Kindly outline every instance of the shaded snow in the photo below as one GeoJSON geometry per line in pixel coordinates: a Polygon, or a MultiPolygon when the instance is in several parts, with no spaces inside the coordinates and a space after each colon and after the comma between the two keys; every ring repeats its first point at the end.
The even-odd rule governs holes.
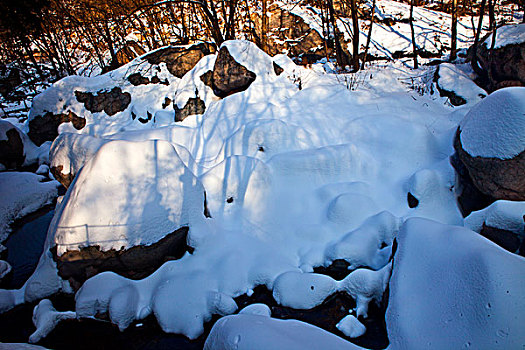
{"type": "Polygon", "coordinates": [[[469,216],[465,218],[465,226],[474,231],[479,232],[481,231],[484,223],[488,226],[513,232],[520,236],[525,236],[525,221],[524,217],[525,213],[525,202],[498,200],[486,208],[481,210],[472,212],[469,216]]]}
{"type": "MultiPolygon", "coordinates": [[[[506,25],[496,29],[496,41],[494,47],[496,49],[509,45],[518,44],[522,44],[525,40],[525,23],[519,23],[521,24],[506,25]]],[[[493,33],[482,43],[490,48],[492,44],[493,33]]]]}

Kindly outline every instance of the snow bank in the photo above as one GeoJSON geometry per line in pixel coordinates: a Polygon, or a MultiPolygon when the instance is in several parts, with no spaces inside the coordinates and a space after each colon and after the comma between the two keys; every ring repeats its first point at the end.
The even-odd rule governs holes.
{"type": "Polygon", "coordinates": [[[55,239],[58,254],[96,244],[103,250],[127,248],[137,245],[149,245],[181,227],[189,225],[191,219],[203,218],[204,206],[204,189],[201,184],[180,159],[176,151],[169,143],[161,141],[133,142],[121,141],[112,141],[102,146],[96,154],[82,169],[76,180],[59,219],[55,239]]]}
{"type": "Polygon", "coordinates": [[[297,349],[335,349],[356,350],[362,348],[352,344],[322,329],[300,321],[294,320],[279,320],[264,316],[240,314],[222,318],[216,323],[206,341],[204,349],[209,350],[217,349],[226,350],[232,349],[240,350],[244,349],[248,350],[267,349],[286,349],[290,350],[297,349]]]}
{"type": "Polygon", "coordinates": [[[525,150],[525,87],[510,87],[498,90],[491,94],[472,108],[460,124],[461,132],[460,137],[463,148],[466,151],[472,156],[491,157],[503,159],[509,159],[519,154],[525,150]]]}
{"type": "Polygon", "coordinates": [[[53,306],[50,300],[44,299],[34,308],[33,315],[33,323],[36,328],[35,332],[29,337],[29,343],[35,343],[39,342],[42,338],[46,337],[56,326],[60,321],[70,319],[76,319],[76,312],[58,312],[53,306]]]}
{"type": "MultiPolygon", "coordinates": [[[[525,23],[519,24],[507,25],[497,28],[496,35],[496,40],[494,48],[497,49],[508,45],[519,44],[525,42],[525,23]]],[[[493,33],[482,43],[490,48],[492,44],[493,33]]]]}
{"type": "Polygon", "coordinates": [[[47,205],[51,204],[58,194],[57,188],[61,185],[56,181],[43,182],[45,177],[31,173],[13,172],[2,172],[0,175],[0,192],[2,195],[0,198],[0,242],[4,241],[8,236],[11,231],[10,225],[16,220],[21,218],[47,205]]]}
{"type": "Polygon", "coordinates": [[[525,335],[522,329],[525,319],[525,277],[523,273],[525,266],[525,259],[509,253],[477,234],[465,228],[445,225],[419,218],[407,220],[398,236],[398,249],[394,259],[394,268],[390,284],[390,295],[386,318],[389,337],[392,349],[411,349],[432,348],[439,349],[464,347],[501,349],[520,348],[525,342],[525,335]]]}
{"type": "Polygon", "coordinates": [[[446,91],[452,92],[456,95],[464,99],[466,103],[476,103],[480,101],[488,95],[486,91],[476,85],[473,80],[476,76],[469,64],[458,64],[456,65],[448,63],[443,63],[439,65],[438,71],[438,78],[437,83],[440,88],[446,91]]]}
{"type": "Polygon", "coordinates": [[[482,229],[484,223],[488,226],[513,232],[520,236],[525,236],[525,221],[524,217],[525,213],[525,202],[508,201],[504,200],[498,200],[486,208],[478,211],[472,212],[469,216],[465,218],[465,226],[474,231],[479,233],[482,229]]]}

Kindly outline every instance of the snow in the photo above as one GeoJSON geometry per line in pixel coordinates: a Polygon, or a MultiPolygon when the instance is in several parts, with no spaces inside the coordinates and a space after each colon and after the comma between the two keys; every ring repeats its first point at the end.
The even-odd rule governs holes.
{"type": "Polygon", "coordinates": [[[53,306],[50,300],[46,299],[42,299],[39,303],[34,309],[33,314],[33,323],[36,328],[35,332],[29,337],[29,343],[35,343],[39,342],[42,338],[46,337],[56,326],[59,322],[64,320],[76,318],[76,312],[58,312],[53,306]]]}
{"type": "Polygon", "coordinates": [[[149,141],[141,142],[113,141],[103,145],[92,159],[88,161],[76,178],[76,183],[71,192],[58,221],[58,229],[55,235],[58,254],[90,245],[99,245],[102,250],[126,248],[140,244],[148,245],[156,242],[169,233],[189,224],[192,218],[203,217],[204,207],[204,190],[201,184],[179,158],[173,146],[164,141],[149,141]]]}
{"type": "Polygon", "coordinates": [[[486,208],[478,211],[472,212],[469,216],[465,218],[465,226],[474,231],[479,233],[482,230],[483,224],[492,227],[510,231],[515,233],[520,236],[525,236],[525,221],[524,217],[525,213],[525,202],[498,200],[486,208]]]}
{"type": "MultiPolygon", "coordinates": [[[[506,25],[496,29],[496,41],[494,47],[496,49],[501,48],[508,45],[521,44],[525,41],[525,23],[519,23],[521,24],[506,25]]],[[[482,43],[489,48],[492,46],[492,41],[493,33],[482,43]]]]}
{"type": "Polygon", "coordinates": [[[0,242],[3,242],[7,238],[11,231],[10,225],[15,221],[47,205],[51,204],[58,194],[57,189],[60,184],[55,181],[44,182],[45,177],[31,173],[13,172],[0,172],[0,193],[3,193],[0,197],[0,242]]]}
{"type": "Polygon", "coordinates": [[[47,349],[41,346],[34,345],[22,343],[0,343],[0,350],[45,350],[47,349]]]}
{"type": "Polygon", "coordinates": [[[469,64],[457,64],[443,63],[439,65],[438,74],[439,75],[438,82],[438,86],[444,90],[452,92],[461,97],[468,103],[476,103],[480,101],[488,95],[486,91],[476,85],[473,80],[477,77],[469,64]]]}
{"type": "Polygon", "coordinates": [[[421,218],[408,219],[398,234],[398,245],[392,277],[390,281],[390,295],[386,318],[391,349],[409,349],[432,348],[439,349],[463,347],[501,349],[520,348],[525,342],[525,336],[522,327],[525,321],[525,277],[523,273],[525,266],[525,258],[507,252],[481,236],[465,228],[445,225],[421,218]]]}
{"type": "Polygon", "coordinates": [[[7,261],[1,260],[0,261],[0,281],[11,272],[12,267],[11,266],[7,261]]]}
{"type": "Polygon", "coordinates": [[[352,344],[326,331],[319,328],[303,322],[295,320],[278,320],[265,316],[241,314],[224,317],[219,320],[214,326],[206,341],[204,349],[209,350],[218,349],[225,350],[234,349],[239,350],[248,349],[252,350],[267,349],[286,349],[290,350],[309,349],[357,350],[362,348],[352,344]]]}
{"type": "MultiPolygon", "coordinates": [[[[352,75],[325,74],[321,64],[311,70],[299,67],[284,56],[268,57],[249,42],[239,41],[224,43],[234,58],[258,75],[248,89],[222,99],[216,98],[208,87],[201,85],[200,75],[213,67],[215,55],[205,56],[194,69],[168,87],[130,87],[122,80],[128,71],[143,63],[139,60],[112,73],[91,79],[73,77],[59,82],[35,100],[33,116],[46,107],[52,111],[59,95],[58,111],[66,105],[87,117],[87,127],[77,132],[64,124],[51,150],[51,165],[64,165],[63,172],[77,174],[64,198],[59,202],[37,270],[21,290],[0,292],[0,311],[70,287],[59,278],[49,248],[57,244],[59,253],[95,244],[105,250],[152,244],[181,226],[190,226],[187,242],[195,250],[180,259],[166,262],[156,272],[141,280],[131,280],[107,271],[88,279],[75,295],[77,317],[95,317],[106,312],[120,330],[153,314],[164,331],[183,334],[192,339],[198,338],[213,315],[229,315],[237,312],[236,297],[252,293],[256,286],[267,286],[280,304],[297,308],[315,308],[335,292],[345,292],[357,301],[354,317],[367,318],[369,302],[381,302],[390,276],[393,243],[404,220],[416,216],[456,225],[464,224],[453,195],[454,171],[448,160],[453,151],[452,142],[459,120],[468,112],[468,108],[453,110],[441,96],[415,92],[409,84],[428,84],[398,63],[371,66],[369,70],[352,75]],[[179,123],[143,124],[130,119],[131,108],[149,110],[154,115],[163,109],[151,101],[144,105],[142,99],[172,96],[180,107],[196,90],[207,106],[204,115],[192,116],[179,123]],[[140,100],[113,117],[86,112],[81,105],[71,99],[72,89],[95,91],[118,84],[140,100]],[[346,259],[353,271],[342,281],[311,272],[315,266],[329,266],[335,259],[346,259]],[[417,208],[408,208],[407,193],[411,192],[419,201],[417,208]],[[275,75],[272,61],[285,69],[279,77],[275,75]],[[204,193],[210,217],[204,217],[204,193]]],[[[222,318],[211,335],[208,347],[285,348],[304,348],[304,344],[330,344],[322,348],[357,348],[350,343],[301,322],[272,320],[266,306],[255,306],[238,316],[222,318]]],[[[349,317],[341,326],[356,334],[359,327],[349,317]]],[[[425,66],[416,74],[433,75],[433,69],[425,66]]]]}
{"type": "Polygon", "coordinates": [[[525,150],[525,87],[510,87],[502,89],[496,91],[480,102],[471,109],[460,124],[461,133],[460,138],[464,150],[474,157],[478,156],[483,157],[506,159],[511,159],[525,150]]]}
{"type": "Polygon", "coordinates": [[[366,328],[356,317],[352,315],[348,315],[341,320],[336,326],[341,332],[350,338],[354,338],[358,337],[362,335],[366,332],[366,328]]]}

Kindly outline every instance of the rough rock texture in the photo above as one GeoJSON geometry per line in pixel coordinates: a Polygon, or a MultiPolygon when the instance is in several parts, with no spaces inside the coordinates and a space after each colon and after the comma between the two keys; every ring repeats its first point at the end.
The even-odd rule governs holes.
{"type": "Polygon", "coordinates": [[[210,44],[204,43],[201,43],[189,46],[172,46],[157,50],[143,57],[151,64],[159,64],[163,62],[166,63],[167,68],[170,73],[179,78],[182,78],[188,71],[192,69],[201,58],[212,53],[213,53],[213,48],[210,44]]]}
{"type": "Polygon", "coordinates": [[[462,163],[456,151],[450,159],[450,163],[454,168],[456,172],[456,182],[454,190],[456,195],[459,208],[463,216],[464,217],[468,216],[471,212],[483,209],[493,203],[495,199],[480,192],[474,184],[465,165],[462,163]]]}
{"type": "Polygon", "coordinates": [[[486,89],[492,91],[502,88],[512,86],[525,86],[525,43],[508,45],[490,50],[490,45],[488,46],[482,42],[477,51],[477,55],[478,61],[483,73],[485,73],[486,89]]]}
{"type": "Polygon", "coordinates": [[[196,97],[197,98],[189,98],[185,105],[181,110],[176,104],[174,104],[175,116],[175,121],[178,122],[183,121],[187,117],[191,115],[197,115],[202,114],[206,111],[206,106],[204,102],[200,98],[196,97]]]}
{"type": "Polygon", "coordinates": [[[5,132],[5,136],[8,140],[0,140],[0,163],[4,165],[6,169],[15,169],[21,167],[25,160],[24,145],[21,136],[17,130],[14,126],[5,132]]]}
{"type": "Polygon", "coordinates": [[[461,131],[458,127],[454,143],[455,149],[461,161],[466,167],[474,185],[484,194],[496,199],[501,199],[521,201],[525,200],[525,150],[511,159],[488,158],[482,157],[473,157],[464,150],[461,144],[460,135],[461,131]]]}
{"type": "Polygon", "coordinates": [[[151,84],[158,84],[169,85],[169,83],[167,79],[163,81],[160,80],[157,75],[153,76],[151,79],[147,77],[142,76],[140,73],[134,73],[129,76],[128,76],[127,80],[133,85],[135,86],[151,84]]]}
{"type": "Polygon", "coordinates": [[[66,189],[69,188],[69,187],[75,176],[75,174],[70,173],[64,174],[63,171],[63,167],[64,166],[60,165],[55,167],[50,167],[50,170],[56,180],[60,182],[66,189]]]}
{"type": "MultiPolygon", "coordinates": [[[[246,90],[256,78],[256,74],[250,71],[240,63],[236,62],[225,46],[220,49],[214,65],[213,73],[211,77],[211,84],[215,95],[223,98],[232,94],[246,90]]],[[[208,82],[209,76],[207,72],[202,79],[205,83],[208,82]]]]}
{"type": "Polygon", "coordinates": [[[104,111],[107,115],[111,116],[126,109],[131,101],[131,94],[127,92],[122,92],[121,87],[115,87],[110,91],[100,90],[95,94],[88,92],[75,91],[75,95],[78,102],[83,103],[86,109],[93,113],[104,111]]]}
{"type": "Polygon", "coordinates": [[[76,115],[76,114],[70,111],[71,112],[60,114],[55,114],[48,112],[42,116],[37,116],[29,121],[29,128],[28,137],[38,146],[39,146],[46,141],[53,141],[58,135],[58,128],[60,124],[68,122],[72,123],[76,130],[80,130],[85,127],[86,123],[85,119],[76,115]]]}
{"type": "Polygon", "coordinates": [[[136,246],[126,250],[123,249],[118,251],[112,249],[108,251],[101,251],[98,246],[92,246],[86,247],[80,250],[68,251],[60,256],[56,255],[56,247],[53,251],[54,258],[57,263],[59,274],[63,279],[67,279],[75,290],[79,288],[85,280],[103,271],[112,271],[128,278],[135,279],[142,279],[157,270],[165,261],[177,259],[181,258],[187,251],[192,251],[186,242],[188,227],[183,227],[167,235],[159,241],[149,246],[136,246]]]}
{"type": "Polygon", "coordinates": [[[273,64],[273,68],[276,75],[278,76],[283,73],[284,69],[280,66],[274,62],[272,62],[273,64]]]}

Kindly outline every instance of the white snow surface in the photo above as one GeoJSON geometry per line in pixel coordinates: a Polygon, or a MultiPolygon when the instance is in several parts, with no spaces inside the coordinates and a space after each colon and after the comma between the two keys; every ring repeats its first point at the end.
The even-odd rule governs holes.
{"type": "Polygon", "coordinates": [[[467,114],[460,124],[461,132],[460,137],[463,148],[466,151],[472,156],[490,157],[504,159],[511,159],[525,150],[525,87],[508,87],[496,91],[473,107],[467,114]]]}
{"type": "Polygon", "coordinates": [[[361,336],[366,332],[366,328],[356,317],[352,315],[348,315],[341,320],[336,326],[342,333],[351,338],[355,338],[361,336]]]}
{"type": "MultiPolygon", "coordinates": [[[[35,102],[34,110],[55,108],[58,96],[70,106],[87,117],[87,126],[78,132],[63,124],[52,151],[52,164],[64,165],[64,172],[76,172],[76,178],[57,207],[37,271],[20,291],[0,291],[0,311],[25,301],[33,301],[69,286],[58,278],[49,248],[58,243],[58,253],[94,244],[107,249],[154,243],[180,226],[189,225],[188,243],[195,249],[193,253],[166,263],[150,276],[136,282],[106,271],[87,280],[76,295],[76,310],[78,317],[92,317],[104,311],[121,330],[153,313],[163,330],[197,338],[213,314],[230,315],[238,309],[233,299],[263,284],[272,291],[281,304],[305,309],[321,304],[334,290],[347,293],[357,300],[356,317],[366,317],[369,303],[381,300],[393,265],[389,260],[394,239],[406,218],[418,216],[460,226],[463,222],[453,195],[454,172],[449,163],[455,129],[469,108],[453,110],[442,97],[410,91],[406,83],[413,73],[394,63],[353,75],[324,74],[321,66],[312,70],[297,66],[283,55],[270,58],[247,41],[225,42],[232,56],[258,76],[247,90],[219,100],[209,88],[201,86],[200,75],[213,67],[215,55],[206,56],[174,86],[148,90],[150,104],[134,105],[137,110],[147,105],[154,114],[163,108],[151,105],[158,96],[163,102],[167,88],[173,96],[194,97],[196,86],[207,107],[203,115],[189,117],[181,123],[144,124],[131,120],[129,109],[112,117],[87,112],[70,96],[76,87],[96,91],[119,83],[134,94],[141,92],[119,80],[131,66],[93,80],[73,78],[58,82],[35,102]],[[346,259],[354,270],[342,282],[312,272],[315,266],[328,266],[334,259],[346,259]],[[407,197],[409,190],[420,202],[417,208],[408,208],[407,197]],[[285,69],[279,77],[273,72],[272,59],[285,69]],[[204,218],[204,190],[211,218],[204,218]],[[354,78],[361,83],[351,89],[346,82],[354,78]]],[[[270,335],[285,323],[298,330],[282,337],[295,341],[298,336],[315,344],[327,333],[298,325],[295,321],[279,321],[266,318],[259,331],[270,335]]],[[[254,348],[253,327],[242,327],[247,348],[254,348]]],[[[358,348],[337,338],[331,338],[335,347],[358,348]]],[[[261,348],[271,348],[272,338],[263,336],[261,348]]],[[[253,315],[241,315],[241,320],[261,320],[253,315]]],[[[425,74],[434,72],[422,67],[425,74]]]]}
{"type": "MultiPolygon", "coordinates": [[[[525,23],[518,24],[506,25],[496,29],[496,41],[494,47],[496,49],[501,48],[508,45],[518,44],[522,44],[525,40],[525,23]]],[[[493,34],[492,34],[482,43],[489,48],[491,47],[493,34]]]]}
{"type": "Polygon", "coordinates": [[[60,184],[56,181],[42,182],[46,179],[44,176],[23,172],[0,172],[0,242],[3,242],[8,236],[11,231],[10,225],[16,220],[21,218],[47,205],[51,204],[57,196],[57,189],[60,184]]]}
{"type": "Polygon", "coordinates": [[[525,334],[522,326],[525,322],[525,258],[507,252],[502,248],[466,228],[446,225],[420,218],[414,218],[405,222],[398,236],[398,250],[395,257],[394,269],[390,282],[390,294],[386,317],[386,321],[390,342],[390,349],[450,349],[469,348],[514,349],[522,347],[525,343],[525,334]]]}
{"type": "Polygon", "coordinates": [[[209,350],[261,350],[265,349],[288,350],[318,349],[349,350],[363,349],[318,327],[296,320],[278,320],[265,316],[240,314],[225,317],[219,320],[213,327],[211,332],[206,341],[204,349],[209,350]]]}
{"type": "Polygon", "coordinates": [[[458,96],[462,97],[467,103],[476,103],[480,101],[489,94],[486,91],[476,85],[473,80],[476,76],[470,64],[457,64],[443,63],[439,65],[438,76],[439,74],[438,85],[444,90],[453,92],[458,96]]]}
{"type": "Polygon", "coordinates": [[[520,236],[525,236],[525,202],[514,201],[498,200],[486,208],[481,210],[472,212],[469,216],[465,218],[465,226],[474,231],[479,233],[482,229],[484,223],[488,226],[507,230],[515,233],[520,236]]]}
{"type": "Polygon", "coordinates": [[[56,326],[60,321],[70,319],[76,319],[76,313],[68,311],[66,312],[59,312],[53,307],[52,302],[48,299],[42,299],[39,303],[34,309],[33,314],[33,323],[36,328],[35,332],[29,337],[29,343],[35,343],[39,342],[42,338],[46,337],[56,326]]]}

